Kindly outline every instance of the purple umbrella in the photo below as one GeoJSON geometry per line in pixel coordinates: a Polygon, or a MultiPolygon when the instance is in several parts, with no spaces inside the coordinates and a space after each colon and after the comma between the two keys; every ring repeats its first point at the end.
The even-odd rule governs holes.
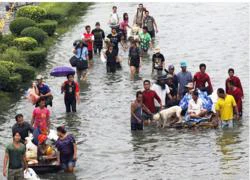
{"type": "Polygon", "coordinates": [[[69,74],[73,74],[73,75],[75,74],[75,70],[73,68],[65,66],[61,66],[53,68],[51,72],[50,73],[51,76],[59,77],[63,77],[69,75],[69,74]]]}

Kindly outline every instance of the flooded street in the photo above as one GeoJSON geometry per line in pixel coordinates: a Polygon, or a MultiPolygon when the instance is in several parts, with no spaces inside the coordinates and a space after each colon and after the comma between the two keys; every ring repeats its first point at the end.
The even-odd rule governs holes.
{"type": "MultiPolygon", "coordinates": [[[[51,121],[54,128],[60,125],[65,125],[68,131],[74,134],[78,143],[78,158],[75,175],[47,174],[41,177],[45,179],[102,179],[108,180],[113,179],[169,179],[173,180],[186,179],[194,180],[207,179],[221,179],[225,180],[248,179],[249,173],[249,164],[248,160],[249,152],[249,37],[249,8],[248,4],[219,3],[193,4],[145,3],[144,5],[155,19],[159,30],[156,41],[165,57],[167,65],[174,64],[176,71],[180,72],[179,63],[183,59],[188,62],[188,69],[193,74],[198,71],[199,63],[206,63],[207,71],[210,76],[214,90],[220,87],[224,88],[228,68],[233,67],[236,75],[240,77],[244,90],[244,114],[240,124],[235,129],[224,131],[218,129],[194,130],[158,129],[154,127],[146,127],[143,132],[133,134],[130,130],[130,102],[135,99],[135,92],[142,88],[142,80],[131,81],[129,68],[127,64],[128,52],[124,52],[120,47],[120,55],[124,56],[122,70],[113,75],[106,74],[106,66],[98,57],[94,57],[94,65],[89,74],[87,83],[80,83],[81,104],[77,107],[77,115],[66,114],[63,97],[60,87],[65,78],[57,78],[49,76],[50,70],[54,67],[64,65],[70,66],[68,59],[72,56],[73,41],[80,38],[85,26],[89,24],[94,27],[95,22],[99,21],[107,36],[110,30],[107,24],[113,3],[98,3],[91,6],[79,24],[73,27],[71,31],[63,35],[50,50],[46,69],[40,72],[46,77],[46,83],[51,87],[54,97],[53,106],[51,110],[51,121]]],[[[0,140],[1,146],[0,167],[2,171],[4,147],[11,140],[11,127],[15,122],[14,117],[16,113],[23,113],[26,120],[30,122],[33,109],[32,105],[22,96],[17,102],[13,100],[13,104],[0,105],[9,109],[0,112],[0,140]]],[[[121,18],[124,11],[129,15],[131,25],[138,3],[116,3],[121,18]]],[[[143,59],[142,68],[140,76],[144,79],[152,79],[151,70],[151,57],[143,59]]]]}

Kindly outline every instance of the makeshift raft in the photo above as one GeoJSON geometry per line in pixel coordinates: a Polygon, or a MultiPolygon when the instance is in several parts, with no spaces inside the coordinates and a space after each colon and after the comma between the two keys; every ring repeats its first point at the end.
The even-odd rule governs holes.
{"type": "Polygon", "coordinates": [[[47,164],[37,163],[39,164],[32,164],[28,165],[28,167],[33,169],[37,174],[51,173],[55,173],[61,170],[61,166],[57,164],[53,165],[47,164]]]}

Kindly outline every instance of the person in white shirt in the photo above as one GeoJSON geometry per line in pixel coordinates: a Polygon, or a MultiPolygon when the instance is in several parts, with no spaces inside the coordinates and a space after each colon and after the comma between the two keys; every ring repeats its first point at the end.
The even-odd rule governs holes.
{"type": "Polygon", "coordinates": [[[110,15],[109,24],[111,28],[117,28],[115,29],[119,30],[119,17],[117,13],[117,8],[118,7],[114,6],[112,8],[112,13],[110,15]]]}
{"type": "MultiPolygon", "coordinates": [[[[163,109],[165,107],[166,97],[167,95],[169,99],[172,99],[172,97],[170,93],[170,90],[168,86],[165,82],[166,78],[164,76],[160,76],[157,78],[157,82],[152,85],[151,90],[153,90],[157,93],[156,94],[160,97],[162,104],[163,109]]],[[[161,108],[160,105],[157,100],[154,100],[155,106],[157,110],[158,113],[161,108]]]]}
{"type": "Polygon", "coordinates": [[[203,108],[202,100],[198,97],[198,91],[193,91],[192,95],[192,99],[189,101],[188,106],[188,111],[187,109],[188,114],[190,117],[191,118],[200,118],[205,116],[207,112],[207,110],[203,108]]]}

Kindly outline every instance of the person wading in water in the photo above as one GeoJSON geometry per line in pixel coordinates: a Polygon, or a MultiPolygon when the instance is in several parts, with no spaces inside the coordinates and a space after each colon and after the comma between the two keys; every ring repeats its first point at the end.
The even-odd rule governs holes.
{"type": "Polygon", "coordinates": [[[138,26],[138,27],[142,28],[143,24],[143,19],[145,14],[146,8],[143,7],[143,4],[139,4],[137,10],[136,14],[134,18],[134,23],[132,23],[138,26]]]}
{"type": "Polygon", "coordinates": [[[140,50],[137,46],[137,45],[136,41],[132,41],[131,46],[129,50],[128,66],[129,65],[130,66],[131,78],[132,79],[134,78],[135,74],[139,74],[139,70],[141,66],[142,58],[140,50]]]}
{"type": "Polygon", "coordinates": [[[76,112],[76,102],[80,103],[79,87],[78,83],[74,81],[74,75],[69,74],[67,77],[68,80],[64,82],[61,88],[62,94],[63,92],[65,93],[64,100],[66,108],[66,111],[67,113],[73,111],[71,112],[76,112]]]}
{"type": "Polygon", "coordinates": [[[8,180],[24,180],[24,173],[23,169],[25,169],[26,172],[28,168],[25,153],[25,145],[20,142],[21,138],[21,136],[19,132],[14,132],[13,135],[13,141],[11,144],[7,145],[5,152],[3,168],[3,176],[6,177],[7,175],[7,164],[9,164],[8,167],[8,180]]]}
{"type": "Polygon", "coordinates": [[[137,91],[136,94],[136,99],[135,101],[131,103],[131,130],[143,130],[143,111],[148,112],[146,113],[151,114],[150,110],[143,104],[143,96],[141,91],[137,91]]]}

